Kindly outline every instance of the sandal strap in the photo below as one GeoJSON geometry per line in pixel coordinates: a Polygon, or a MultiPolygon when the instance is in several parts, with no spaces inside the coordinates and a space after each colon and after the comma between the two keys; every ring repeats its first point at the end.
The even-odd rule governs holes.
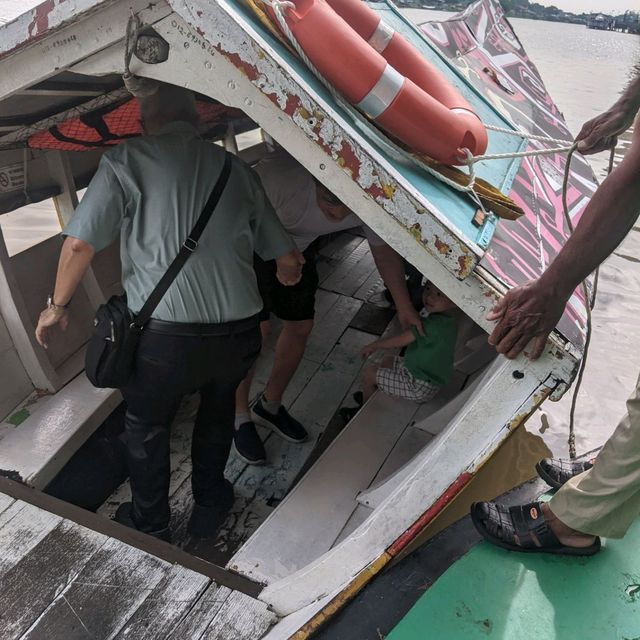
{"type": "Polygon", "coordinates": [[[540,507],[541,502],[534,502],[528,504],[515,506],[509,508],[509,512],[513,525],[514,530],[520,542],[520,546],[527,548],[535,547],[539,546],[549,548],[561,546],[560,542],[549,526],[540,507]]]}

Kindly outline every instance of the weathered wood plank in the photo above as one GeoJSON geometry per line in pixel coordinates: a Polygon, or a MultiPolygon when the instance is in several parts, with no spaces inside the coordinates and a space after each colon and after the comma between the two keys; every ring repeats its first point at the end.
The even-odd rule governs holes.
{"type": "Polygon", "coordinates": [[[0,514],[2,513],[11,506],[15,503],[15,500],[9,496],[8,496],[4,494],[0,493],[0,514]]]}
{"type": "Polygon", "coordinates": [[[323,288],[349,296],[353,295],[376,269],[375,263],[369,248],[368,242],[362,242],[346,259],[342,260],[340,265],[329,276],[323,280],[322,284],[323,288]]]}
{"type": "Polygon", "coordinates": [[[212,583],[200,597],[195,604],[187,616],[184,617],[169,636],[166,640],[199,640],[207,628],[222,606],[232,593],[230,589],[212,583]]]}
{"type": "Polygon", "coordinates": [[[23,482],[38,488],[45,487],[66,462],[106,418],[123,401],[120,392],[112,389],[97,389],[91,385],[85,375],[81,374],[45,402],[37,404],[29,410],[30,414],[21,425],[3,438],[0,450],[0,468],[18,471],[23,482]]]}
{"type": "Polygon", "coordinates": [[[362,301],[347,297],[341,296],[326,314],[322,320],[316,324],[309,338],[305,354],[306,359],[321,363],[325,360],[362,305],[362,301]]]}
{"type": "Polygon", "coordinates": [[[117,634],[114,640],[155,640],[167,637],[180,622],[186,618],[197,601],[211,582],[207,577],[175,564],[163,579],[149,595],[117,634]]]}
{"type": "Polygon", "coordinates": [[[317,253],[328,258],[332,258],[337,261],[341,261],[352,253],[364,240],[363,236],[347,232],[339,232],[334,235],[326,242],[322,243],[317,253]]]}
{"type": "Polygon", "coordinates": [[[0,636],[5,640],[17,639],[27,630],[55,598],[57,594],[68,586],[100,547],[106,543],[107,537],[66,520],[64,520],[0,579],[0,601],[2,605],[2,629],[0,636]]]}
{"type": "Polygon", "coordinates": [[[315,310],[315,323],[321,323],[326,315],[340,297],[340,295],[334,292],[319,288],[316,293],[315,310]]]}
{"type": "Polygon", "coordinates": [[[360,350],[373,339],[371,335],[354,329],[347,329],[342,337],[332,350],[330,355],[322,365],[291,408],[291,413],[305,424],[310,424],[314,422],[324,427],[341,404],[352,384],[358,384],[358,377],[361,369],[364,364],[360,356],[360,350]]]}
{"type": "Polygon", "coordinates": [[[259,640],[277,620],[275,614],[268,610],[267,605],[235,590],[225,601],[202,636],[202,640],[259,640]]]}
{"type": "Polygon", "coordinates": [[[49,640],[53,638],[102,640],[113,637],[151,593],[172,567],[166,562],[114,539],[110,540],[99,549],[73,582],[58,596],[24,636],[24,640],[49,640]]]}
{"type": "Polygon", "coordinates": [[[376,268],[353,294],[353,297],[360,299],[385,308],[391,306],[389,302],[385,300],[380,296],[375,294],[380,294],[385,288],[384,282],[377,269],[376,268]]]}
{"type": "Polygon", "coordinates": [[[321,284],[339,268],[343,260],[353,253],[363,242],[363,238],[347,233],[340,233],[323,246],[319,250],[316,262],[316,267],[321,284]]]}
{"type": "Polygon", "coordinates": [[[14,566],[30,551],[35,547],[54,529],[60,524],[62,518],[20,501],[16,501],[0,514],[0,575],[5,573],[14,566]]]}

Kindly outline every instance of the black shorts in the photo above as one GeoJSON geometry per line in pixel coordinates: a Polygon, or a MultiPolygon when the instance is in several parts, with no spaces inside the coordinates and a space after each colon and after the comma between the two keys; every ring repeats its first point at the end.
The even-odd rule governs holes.
{"type": "Polygon", "coordinates": [[[268,320],[271,313],[283,320],[298,321],[313,319],[315,308],[315,296],[319,283],[314,249],[309,248],[303,252],[306,261],[303,266],[301,280],[295,286],[284,286],[277,280],[276,273],[277,268],[275,260],[264,261],[254,254],[254,269],[256,273],[259,291],[264,305],[259,317],[261,321],[268,320]]]}

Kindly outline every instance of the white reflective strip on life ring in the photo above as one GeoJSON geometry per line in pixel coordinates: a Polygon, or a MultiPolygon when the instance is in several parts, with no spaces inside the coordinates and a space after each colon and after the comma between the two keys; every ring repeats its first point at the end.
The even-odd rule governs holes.
{"type": "Polygon", "coordinates": [[[368,42],[378,53],[382,53],[386,48],[391,40],[395,32],[393,29],[382,20],[380,20],[374,32],[369,39],[368,42]]]}
{"type": "Polygon", "coordinates": [[[387,64],[380,78],[370,91],[356,106],[370,117],[374,119],[380,116],[389,107],[400,91],[403,85],[405,78],[389,64],[387,64]]]}

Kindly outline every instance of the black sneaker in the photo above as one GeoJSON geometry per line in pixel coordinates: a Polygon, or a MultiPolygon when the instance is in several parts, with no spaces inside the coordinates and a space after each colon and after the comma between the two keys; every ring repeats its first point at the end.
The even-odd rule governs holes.
{"type": "Polygon", "coordinates": [[[276,414],[269,413],[262,405],[262,398],[260,395],[252,407],[252,416],[255,423],[268,428],[272,430],[284,439],[290,442],[299,443],[306,441],[308,434],[304,427],[288,413],[284,406],[281,406],[276,414]]]}
{"type": "Polygon", "coordinates": [[[243,460],[249,464],[256,465],[262,465],[266,463],[266,452],[262,441],[256,430],[254,422],[245,422],[235,429],[233,443],[236,454],[243,460]]]}
{"type": "MultiPolygon", "coordinates": [[[[127,527],[141,531],[136,525],[132,517],[132,502],[124,502],[118,508],[114,516],[114,520],[127,527]]],[[[142,532],[166,542],[171,542],[170,531],[168,527],[155,531],[146,531],[142,532]]]]}
{"type": "Polygon", "coordinates": [[[195,504],[187,527],[188,533],[195,537],[202,538],[210,538],[215,536],[218,530],[225,520],[234,503],[234,492],[233,485],[230,481],[225,480],[216,505],[211,507],[195,504]]]}

